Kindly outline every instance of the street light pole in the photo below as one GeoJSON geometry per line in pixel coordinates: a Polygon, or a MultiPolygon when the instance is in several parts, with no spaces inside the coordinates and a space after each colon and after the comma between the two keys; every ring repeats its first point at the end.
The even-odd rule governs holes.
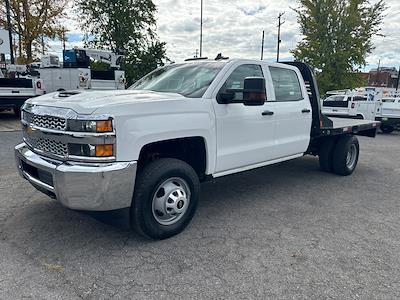
{"type": "Polygon", "coordinates": [[[263,29],[262,36],[261,53],[261,60],[263,60],[264,46],[264,42],[265,32],[263,29]]]}
{"type": "Polygon", "coordinates": [[[11,64],[14,64],[13,44],[12,35],[11,18],[10,9],[10,5],[9,0],[5,0],[6,8],[7,21],[7,25],[9,33],[10,51],[10,56],[11,64]]]}
{"type": "Polygon", "coordinates": [[[201,0],[201,10],[200,27],[200,43],[199,54],[201,58],[202,56],[202,46],[203,40],[202,42],[203,36],[203,0],[201,0]]]}

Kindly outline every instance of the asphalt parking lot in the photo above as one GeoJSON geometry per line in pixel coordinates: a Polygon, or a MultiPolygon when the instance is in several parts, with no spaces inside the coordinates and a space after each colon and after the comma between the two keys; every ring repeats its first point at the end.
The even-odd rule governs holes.
{"type": "Polygon", "coordinates": [[[181,234],[168,240],[154,242],[143,239],[127,229],[127,211],[100,214],[76,212],[62,208],[57,202],[38,192],[17,175],[12,148],[21,140],[18,123],[12,115],[3,112],[0,116],[0,299],[33,298],[47,299],[106,298],[208,298],[339,299],[394,299],[400,297],[400,199],[399,195],[400,175],[400,134],[380,135],[375,139],[360,138],[361,156],[357,171],[349,178],[320,172],[317,158],[308,157],[224,178],[203,184],[200,206],[192,224],[181,234]]]}

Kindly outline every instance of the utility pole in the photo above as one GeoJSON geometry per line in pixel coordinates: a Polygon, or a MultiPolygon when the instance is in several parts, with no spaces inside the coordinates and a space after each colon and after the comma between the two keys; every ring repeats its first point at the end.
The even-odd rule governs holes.
{"type": "Polygon", "coordinates": [[[279,58],[280,46],[281,41],[280,37],[281,33],[281,25],[282,25],[286,22],[281,22],[281,20],[282,16],[286,13],[284,11],[283,13],[279,13],[278,20],[278,30],[277,47],[277,62],[279,62],[279,58]]]}
{"type": "Polygon", "coordinates": [[[376,84],[377,86],[381,86],[380,81],[380,60],[379,58],[378,64],[376,78],[376,84]]]}
{"type": "Polygon", "coordinates": [[[11,64],[14,64],[14,57],[13,48],[12,31],[11,22],[10,5],[9,0],[5,0],[6,7],[7,21],[7,25],[9,33],[10,51],[10,56],[11,64]]]}
{"type": "Polygon", "coordinates": [[[262,37],[261,52],[261,60],[263,60],[264,45],[265,30],[264,32],[264,29],[262,33],[262,37]]]}
{"type": "Polygon", "coordinates": [[[397,76],[396,93],[397,92],[399,88],[400,78],[400,65],[399,68],[397,76]]]}
{"type": "Polygon", "coordinates": [[[202,46],[203,40],[202,42],[203,36],[203,0],[201,0],[201,10],[200,27],[200,53],[199,53],[201,58],[202,56],[202,46]]]}
{"type": "Polygon", "coordinates": [[[65,27],[62,27],[62,35],[63,51],[67,50],[66,49],[66,31],[65,27]]]}

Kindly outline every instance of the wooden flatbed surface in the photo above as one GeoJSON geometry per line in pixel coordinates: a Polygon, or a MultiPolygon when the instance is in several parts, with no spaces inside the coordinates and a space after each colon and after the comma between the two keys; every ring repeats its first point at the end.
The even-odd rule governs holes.
{"type": "Polygon", "coordinates": [[[333,121],[333,127],[331,128],[324,127],[323,129],[338,129],[347,127],[360,126],[366,126],[370,125],[372,127],[370,128],[377,126],[380,122],[376,121],[359,119],[343,118],[339,118],[329,117],[329,119],[333,121]],[[373,124],[377,125],[373,126],[373,124]]]}

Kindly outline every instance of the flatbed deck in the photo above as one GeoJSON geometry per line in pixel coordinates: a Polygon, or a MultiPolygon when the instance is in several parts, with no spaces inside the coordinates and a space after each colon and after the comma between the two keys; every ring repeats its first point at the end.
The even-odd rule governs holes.
{"type": "Polygon", "coordinates": [[[327,117],[332,122],[332,126],[327,126],[321,127],[321,132],[322,136],[326,136],[344,134],[350,133],[360,135],[371,136],[375,136],[377,130],[380,126],[380,121],[365,120],[361,119],[341,118],[327,117]]]}

